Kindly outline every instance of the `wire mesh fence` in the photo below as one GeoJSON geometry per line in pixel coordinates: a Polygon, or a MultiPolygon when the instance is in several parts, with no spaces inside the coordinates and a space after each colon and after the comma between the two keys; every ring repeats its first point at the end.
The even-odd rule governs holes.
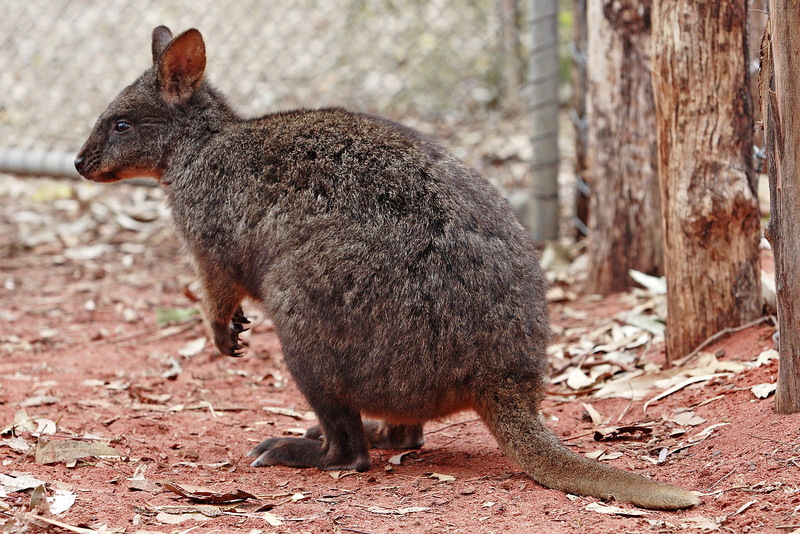
{"type": "Polygon", "coordinates": [[[209,78],[243,114],[252,116],[294,107],[340,106],[387,115],[448,140],[459,156],[507,188],[524,181],[529,171],[524,163],[530,159],[524,98],[518,97],[530,47],[526,29],[527,3],[504,0],[300,0],[291,2],[239,1],[198,2],[194,1],[4,0],[0,14],[0,147],[75,152],[88,134],[96,117],[117,93],[150,65],[150,32],[162,23],[177,33],[191,26],[200,29],[206,39],[209,78]]]}

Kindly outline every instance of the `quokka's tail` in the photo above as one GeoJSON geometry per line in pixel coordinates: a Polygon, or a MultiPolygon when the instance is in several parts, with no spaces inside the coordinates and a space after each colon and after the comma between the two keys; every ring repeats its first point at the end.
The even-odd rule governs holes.
{"type": "Polygon", "coordinates": [[[688,508],[700,504],[700,499],[694,493],[628,472],[606,466],[598,462],[578,455],[567,449],[543,423],[538,414],[538,399],[513,386],[509,389],[497,388],[481,394],[478,400],[478,411],[495,436],[502,450],[528,473],[537,482],[547,487],[569,493],[625,502],[649,509],[674,510],[688,508]]]}

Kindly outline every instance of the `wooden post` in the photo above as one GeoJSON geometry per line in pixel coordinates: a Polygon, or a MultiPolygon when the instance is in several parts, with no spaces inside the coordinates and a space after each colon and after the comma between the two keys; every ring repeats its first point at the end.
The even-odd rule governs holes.
{"type": "Polygon", "coordinates": [[[500,0],[499,5],[502,39],[505,110],[515,112],[519,110],[521,101],[520,96],[522,85],[522,75],[519,34],[519,9],[518,0],[500,0]]]}
{"type": "Polygon", "coordinates": [[[705,339],[722,329],[747,323],[761,314],[759,250],[760,232],[756,182],[752,166],[752,111],[747,64],[747,0],[717,0],[713,2],[690,0],[653,0],[653,76],[658,128],[659,169],[664,217],[665,259],[668,287],[667,359],[671,361],[686,355],[705,339]]]}
{"type": "Polygon", "coordinates": [[[765,234],[773,249],[780,339],[779,343],[780,363],[775,403],[776,412],[785,414],[800,412],[800,240],[800,190],[798,179],[800,168],[800,81],[800,35],[796,34],[800,23],[800,0],[770,0],[770,15],[762,46],[762,66],[759,86],[766,136],[767,160],[770,189],[770,217],[765,234]]]}
{"type": "Polygon", "coordinates": [[[595,293],[607,294],[624,290],[634,284],[628,272],[632,269],[658,276],[663,273],[663,246],[661,204],[659,190],[655,108],[652,89],[650,48],[651,0],[593,0],[587,3],[587,124],[588,128],[587,161],[588,180],[592,187],[589,212],[588,252],[590,263],[588,290],[595,293]]]}
{"type": "Polygon", "coordinates": [[[589,205],[591,182],[588,171],[587,162],[587,149],[588,139],[586,121],[587,82],[587,46],[588,34],[587,11],[587,0],[573,0],[573,43],[572,84],[573,91],[572,106],[574,114],[572,118],[575,132],[575,163],[574,170],[576,177],[573,206],[574,210],[574,229],[570,228],[568,234],[576,239],[583,239],[588,235],[589,205]]]}

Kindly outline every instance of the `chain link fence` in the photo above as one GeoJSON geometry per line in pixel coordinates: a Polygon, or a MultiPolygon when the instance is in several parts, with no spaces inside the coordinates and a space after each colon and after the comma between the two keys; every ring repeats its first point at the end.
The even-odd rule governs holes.
{"type": "Polygon", "coordinates": [[[0,148],[76,153],[105,104],[150,65],[150,34],[155,25],[168,25],[175,34],[194,26],[204,34],[208,57],[207,76],[243,114],[251,116],[294,107],[339,106],[387,115],[443,139],[462,158],[507,190],[522,186],[528,181],[531,150],[525,100],[526,58],[530,53],[530,34],[526,27],[528,2],[501,0],[299,0],[291,2],[231,1],[23,0],[4,0],[0,14],[0,148]]]}

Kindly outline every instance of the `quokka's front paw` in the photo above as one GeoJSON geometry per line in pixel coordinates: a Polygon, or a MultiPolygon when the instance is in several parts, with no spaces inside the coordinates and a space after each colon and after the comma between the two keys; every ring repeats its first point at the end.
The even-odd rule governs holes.
{"type": "Polygon", "coordinates": [[[231,321],[228,325],[215,325],[213,329],[214,333],[214,340],[215,344],[222,354],[234,357],[240,357],[242,354],[241,350],[244,348],[240,345],[239,334],[247,329],[244,325],[249,323],[240,306],[235,313],[231,321]]]}

